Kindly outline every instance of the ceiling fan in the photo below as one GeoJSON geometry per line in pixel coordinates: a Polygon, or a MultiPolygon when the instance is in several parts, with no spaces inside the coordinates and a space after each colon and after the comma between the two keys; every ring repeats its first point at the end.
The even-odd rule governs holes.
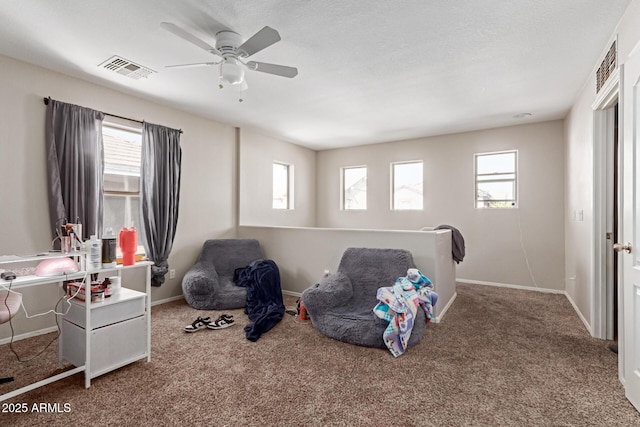
{"type": "MultiPolygon", "coordinates": [[[[243,60],[281,40],[279,33],[274,29],[266,26],[244,42],[238,33],[228,30],[221,31],[216,34],[214,47],[202,40],[172,23],[161,22],[162,28],[220,58],[218,61],[166,66],[169,68],[179,68],[203,66],[214,66],[219,65],[219,74],[221,81],[240,90],[248,89],[245,77],[245,69],[291,78],[295,77],[298,73],[298,68],[274,64],[254,61],[245,61],[243,60]]],[[[222,83],[218,86],[222,89],[224,85],[222,83]]]]}

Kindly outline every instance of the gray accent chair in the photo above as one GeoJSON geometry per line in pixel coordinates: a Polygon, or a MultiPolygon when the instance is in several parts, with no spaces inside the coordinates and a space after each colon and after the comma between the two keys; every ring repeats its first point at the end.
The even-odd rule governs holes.
{"type": "Polygon", "coordinates": [[[234,271],[238,268],[246,267],[254,260],[265,259],[258,241],[254,239],[215,239],[205,241],[200,255],[196,263],[185,275],[182,282],[183,295],[188,304],[193,308],[200,310],[221,310],[241,308],[246,306],[246,288],[235,285],[233,281],[234,271]]]}
{"type": "MultiPolygon", "coordinates": [[[[408,268],[415,268],[412,255],[408,250],[391,249],[348,248],[343,254],[337,272],[321,280],[321,282],[303,291],[302,300],[314,327],[326,335],[337,340],[361,346],[386,348],[383,338],[383,333],[389,322],[379,318],[372,312],[378,301],[376,297],[378,288],[392,286],[398,277],[406,276],[408,268]]],[[[423,309],[418,310],[408,347],[412,347],[420,341],[426,328],[426,318],[423,309]]]]}

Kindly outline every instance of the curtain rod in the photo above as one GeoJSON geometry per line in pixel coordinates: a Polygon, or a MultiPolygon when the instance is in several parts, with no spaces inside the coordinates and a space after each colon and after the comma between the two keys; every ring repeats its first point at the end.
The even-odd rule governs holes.
{"type": "MultiPolygon", "coordinates": [[[[105,114],[105,115],[117,118],[135,122],[142,124],[143,122],[139,120],[129,118],[117,115],[104,112],[101,113],[105,114]]],[[[51,97],[45,97],[44,100],[44,104],[48,106],[50,99],[51,101],[51,97]]],[[[180,128],[179,132],[182,134],[183,132],[180,128]]]]}

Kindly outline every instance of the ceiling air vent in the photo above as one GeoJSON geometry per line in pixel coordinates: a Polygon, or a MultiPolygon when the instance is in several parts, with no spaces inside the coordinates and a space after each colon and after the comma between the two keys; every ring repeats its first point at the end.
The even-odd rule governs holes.
{"type": "Polygon", "coordinates": [[[146,78],[153,73],[157,72],[153,70],[130,61],[118,56],[114,56],[98,65],[101,67],[128,77],[134,79],[146,78]]]}
{"type": "Polygon", "coordinates": [[[617,66],[617,50],[616,41],[613,41],[612,45],[606,54],[601,64],[596,73],[596,93],[598,93],[604,85],[611,74],[616,70],[617,66]]]}

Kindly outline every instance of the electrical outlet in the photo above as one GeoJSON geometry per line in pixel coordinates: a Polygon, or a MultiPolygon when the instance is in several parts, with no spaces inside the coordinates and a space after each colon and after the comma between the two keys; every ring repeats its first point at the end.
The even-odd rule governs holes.
{"type": "Polygon", "coordinates": [[[176,275],[176,273],[175,269],[170,269],[169,272],[169,278],[171,279],[175,279],[176,275]]]}

